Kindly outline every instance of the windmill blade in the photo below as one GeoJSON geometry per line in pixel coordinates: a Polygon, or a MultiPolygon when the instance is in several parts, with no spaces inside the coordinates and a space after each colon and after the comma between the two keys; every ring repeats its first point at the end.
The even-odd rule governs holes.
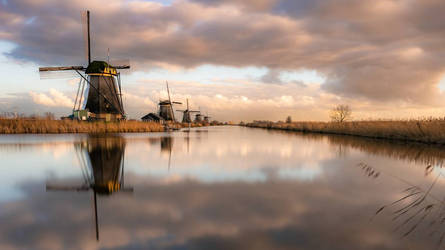
{"type": "Polygon", "coordinates": [[[172,104],[177,104],[182,105],[182,103],[180,102],[173,101],[172,104]]]}
{"type": "Polygon", "coordinates": [[[114,59],[110,60],[109,64],[113,67],[117,69],[130,69],[130,60],[128,59],[123,59],[117,60],[114,59]]]}
{"type": "Polygon", "coordinates": [[[172,103],[171,99],[170,94],[168,83],[168,81],[166,81],[166,83],[168,95],[170,106],[170,107],[172,114],[173,122],[177,122],[176,121],[175,117],[172,103]]]}
{"type": "Polygon", "coordinates": [[[79,78],[78,74],[74,71],[64,70],[66,71],[39,71],[39,76],[41,80],[48,79],[72,79],[79,78]]]}
{"type": "Polygon", "coordinates": [[[84,191],[88,191],[90,188],[87,186],[82,186],[78,187],[72,186],[60,186],[48,184],[46,186],[46,190],[49,191],[77,191],[79,192],[84,191]]]}
{"type": "Polygon", "coordinates": [[[82,66],[63,66],[61,67],[39,67],[39,72],[52,71],[58,71],[75,70],[84,70],[86,69],[82,66]]]}
{"type": "Polygon", "coordinates": [[[129,193],[133,193],[134,192],[134,188],[132,187],[125,187],[123,188],[122,188],[118,191],[120,192],[129,193]]]}
{"type": "Polygon", "coordinates": [[[171,100],[169,88],[168,83],[168,81],[166,81],[167,91],[168,95],[168,99],[171,105],[171,102],[172,104],[171,100]]]}
{"type": "Polygon", "coordinates": [[[87,9],[86,11],[82,11],[81,14],[82,28],[83,32],[84,46],[85,57],[88,62],[88,64],[91,63],[91,51],[90,24],[90,13],[87,9]]]}
{"type": "Polygon", "coordinates": [[[98,217],[97,200],[97,195],[95,190],[93,195],[94,201],[94,212],[95,222],[96,236],[96,240],[99,241],[99,228],[98,217]]]}

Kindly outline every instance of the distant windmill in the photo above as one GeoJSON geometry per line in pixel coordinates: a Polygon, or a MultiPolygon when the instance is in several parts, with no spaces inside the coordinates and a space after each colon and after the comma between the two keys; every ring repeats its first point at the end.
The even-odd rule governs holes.
{"type": "Polygon", "coordinates": [[[176,122],[173,106],[175,104],[183,104],[180,102],[172,101],[170,96],[169,85],[168,87],[168,82],[166,82],[168,96],[168,100],[160,100],[159,105],[159,116],[160,116],[166,121],[171,121],[176,122]]]}
{"type": "Polygon", "coordinates": [[[199,113],[196,113],[194,122],[197,123],[201,123],[202,121],[202,117],[200,107],[199,109],[199,113]]]}
{"type": "Polygon", "coordinates": [[[120,120],[125,119],[125,113],[122,100],[122,91],[120,73],[116,69],[130,69],[129,63],[117,64],[110,65],[110,62],[100,61],[92,61],[90,41],[91,40],[90,31],[90,12],[86,11],[82,16],[83,22],[86,26],[85,32],[86,44],[87,67],[81,66],[44,67],[39,67],[40,73],[55,71],[75,71],[81,77],[73,109],[73,117],[82,120],[120,120]]]}
{"type": "Polygon", "coordinates": [[[187,108],[184,110],[178,110],[176,111],[183,112],[183,117],[182,122],[185,123],[190,123],[192,122],[191,115],[193,113],[197,113],[201,112],[199,111],[190,110],[189,106],[189,102],[187,98],[187,108]]]}
{"type": "Polygon", "coordinates": [[[195,118],[194,122],[198,123],[202,122],[203,118],[202,120],[202,116],[201,113],[197,113],[195,116],[195,118]]]}
{"type": "Polygon", "coordinates": [[[209,123],[210,123],[210,118],[211,118],[208,113],[204,116],[204,122],[209,123]]]}
{"type": "Polygon", "coordinates": [[[110,137],[92,136],[88,138],[87,142],[76,144],[76,151],[82,170],[82,174],[84,178],[84,184],[80,186],[70,186],[46,184],[46,191],[75,191],[80,192],[93,191],[96,234],[96,239],[99,240],[99,228],[97,202],[97,195],[101,196],[113,194],[115,192],[133,192],[133,188],[124,188],[124,161],[125,142],[122,137],[110,137]]]}

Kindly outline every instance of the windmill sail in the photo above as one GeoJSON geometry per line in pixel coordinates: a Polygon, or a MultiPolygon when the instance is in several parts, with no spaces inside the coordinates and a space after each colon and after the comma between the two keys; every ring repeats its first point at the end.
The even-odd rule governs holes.
{"type": "Polygon", "coordinates": [[[86,11],[82,13],[82,17],[85,45],[85,51],[88,67],[80,66],[44,67],[39,68],[39,72],[70,71],[76,72],[85,81],[80,81],[75,102],[74,101],[73,113],[72,117],[82,120],[120,120],[125,119],[125,113],[122,98],[122,90],[120,78],[120,74],[116,69],[130,69],[129,60],[124,60],[111,65],[107,62],[103,61],[93,61],[91,53],[90,18],[90,12],[86,11]]]}

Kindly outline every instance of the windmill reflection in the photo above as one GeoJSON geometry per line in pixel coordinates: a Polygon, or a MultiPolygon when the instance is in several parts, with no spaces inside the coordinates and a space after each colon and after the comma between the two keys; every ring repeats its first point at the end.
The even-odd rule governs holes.
{"type": "Polygon", "coordinates": [[[80,143],[75,144],[76,152],[81,166],[84,183],[79,186],[52,185],[47,183],[46,187],[46,191],[93,191],[96,234],[96,239],[99,240],[99,227],[98,220],[97,195],[102,196],[108,196],[116,192],[133,192],[133,188],[129,187],[124,187],[124,170],[125,140],[119,136],[110,136],[90,135],[87,140],[80,143]]]}
{"type": "Polygon", "coordinates": [[[170,171],[171,162],[172,154],[173,143],[173,139],[171,136],[167,136],[165,137],[161,137],[160,143],[161,149],[161,154],[168,154],[168,171],[170,171]]]}
{"type": "Polygon", "coordinates": [[[168,169],[170,172],[170,167],[171,163],[172,153],[174,141],[173,137],[169,135],[165,135],[167,136],[149,138],[149,143],[152,145],[160,144],[160,151],[161,155],[167,155],[168,157],[168,169]]]}

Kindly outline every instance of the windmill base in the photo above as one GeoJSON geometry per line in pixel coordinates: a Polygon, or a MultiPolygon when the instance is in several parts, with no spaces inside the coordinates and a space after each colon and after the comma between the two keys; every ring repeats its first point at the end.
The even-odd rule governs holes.
{"type": "Polygon", "coordinates": [[[99,114],[92,113],[87,110],[75,110],[72,115],[72,119],[76,120],[85,121],[96,121],[98,120],[110,122],[111,121],[116,121],[125,120],[125,117],[124,117],[120,114],[103,113],[99,114]]]}
{"type": "Polygon", "coordinates": [[[125,116],[124,118],[121,114],[101,113],[101,114],[90,113],[90,120],[100,120],[109,122],[110,121],[116,121],[125,120],[125,116]]]}

